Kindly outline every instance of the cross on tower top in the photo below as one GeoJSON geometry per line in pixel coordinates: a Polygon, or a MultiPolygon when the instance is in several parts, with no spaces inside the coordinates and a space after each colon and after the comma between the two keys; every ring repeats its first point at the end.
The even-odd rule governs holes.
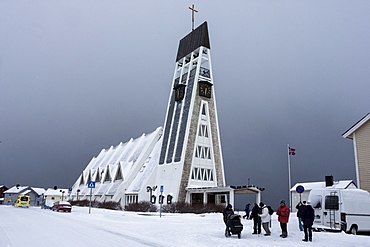
{"type": "Polygon", "coordinates": [[[198,12],[199,11],[194,8],[194,4],[191,5],[193,6],[188,8],[192,11],[192,30],[194,30],[194,12],[198,12]]]}

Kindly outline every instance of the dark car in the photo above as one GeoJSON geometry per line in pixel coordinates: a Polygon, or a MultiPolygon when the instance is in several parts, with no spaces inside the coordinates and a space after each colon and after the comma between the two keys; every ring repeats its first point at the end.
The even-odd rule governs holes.
{"type": "Polygon", "coordinates": [[[71,212],[72,207],[70,203],[65,201],[58,201],[57,203],[56,201],[52,207],[52,210],[55,211],[60,212],[58,211],[71,212]]]}

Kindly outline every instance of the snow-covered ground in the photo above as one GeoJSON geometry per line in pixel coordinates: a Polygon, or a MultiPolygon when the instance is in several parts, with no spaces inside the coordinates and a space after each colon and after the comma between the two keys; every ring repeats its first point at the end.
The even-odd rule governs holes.
{"type": "Polygon", "coordinates": [[[18,208],[0,205],[0,247],[77,247],[131,246],[164,246],[168,247],[187,246],[195,247],[200,246],[285,246],[321,246],[325,247],[336,246],[370,246],[370,236],[356,236],[343,233],[321,232],[313,234],[313,242],[305,243],[301,241],[303,234],[298,229],[297,217],[292,216],[288,225],[289,235],[286,239],[279,238],[280,230],[276,215],[273,215],[272,226],[272,236],[252,235],[252,220],[243,220],[244,229],[240,240],[235,234],[230,238],[224,238],[224,226],[221,214],[162,214],[161,219],[158,213],[152,214],[146,213],[142,214],[131,212],[109,210],[92,208],[90,215],[88,208],[74,206],[71,213],[54,212],[50,210],[43,210],[37,207],[25,208],[18,208]]]}

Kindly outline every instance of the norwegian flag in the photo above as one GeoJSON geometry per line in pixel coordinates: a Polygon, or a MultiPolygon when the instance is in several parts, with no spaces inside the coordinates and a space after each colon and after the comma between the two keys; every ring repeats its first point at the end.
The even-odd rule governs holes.
{"type": "Polygon", "coordinates": [[[295,155],[296,153],[295,154],[296,149],[289,147],[288,146],[288,151],[289,155],[295,155]]]}

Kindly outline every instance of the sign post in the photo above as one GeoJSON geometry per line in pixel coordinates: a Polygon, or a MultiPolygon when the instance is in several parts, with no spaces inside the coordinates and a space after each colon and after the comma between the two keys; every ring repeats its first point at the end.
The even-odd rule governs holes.
{"type": "Polygon", "coordinates": [[[162,194],[164,190],[164,186],[162,185],[161,184],[160,189],[159,203],[160,205],[160,218],[161,216],[162,210],[163,198],[162,194]]]}
{"type": "Polygon", "coordinates": [[[300,197],[300,203],[301,201],[301,193],[303,193],[305,189],[304,190],[304,186],[300,185],[299,184],[296,188],[296,192],[299,193],[300,197]]]}
{"type": "Polygon", "coordinates": [[[72,188],[69,188],[68,191],[68,196],[69,200],[71,200],[71,196],[72,188]]]}
{"type": "Polygon", "coordinates": [[[95,188],[95,182],[93,181],[88,181],[88,188],[90,188],[90,198],[89,211],[89,215],[91,212],[91,208],[92,204],[91,206],[92,194],[92,189],[95,188]]]}

